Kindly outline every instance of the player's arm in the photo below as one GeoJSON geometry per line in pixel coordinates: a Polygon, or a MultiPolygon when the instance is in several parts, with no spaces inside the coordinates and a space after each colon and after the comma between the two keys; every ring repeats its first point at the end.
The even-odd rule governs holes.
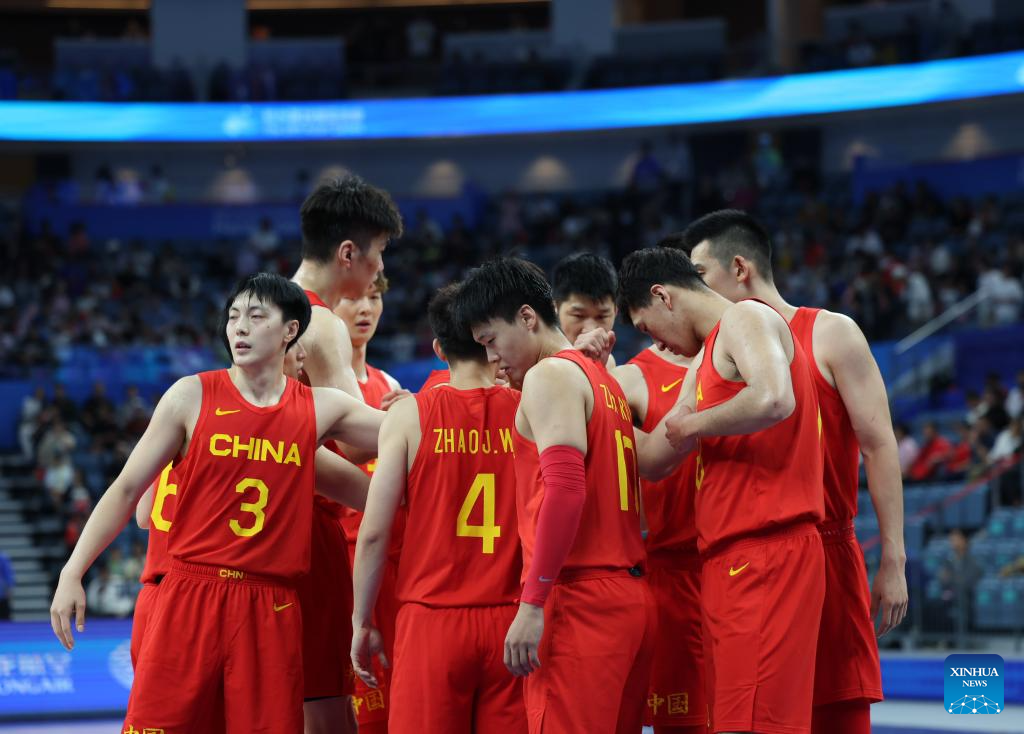
{"type": "Polygon", "coordinates": [[[649,433],[636,430],[638,469],[640,474],[644,479],[655,481],[665,478],[676,470],[682,462],[696,447],[696,434],[688,432],[684,418],[694,413],[696,399],[695,394],[697,368],[700,362],[703,351],[694,358],[681,386],[680,393],[674,406],[649,433]]]}
{"type": "Polygon", "coordinates": [[[739,435],[753,433],[766,429],[789,417],[796,406],[790,373],[790,363],[779,335],[778,325],[772,321],[779,317],[758,304],[740,303],[728,309],[722,319],[717,345],[725,358],[732,361],[740,377],[747,385],[733,398],[712,408],[684,416],[693,434],[704,436],[739,435]]]}
{"type": "Polygon", "coordinates": [[[907,612],[908,598],[905,565],[903,491],[897,444],[893,431],[884,382],[865,338],[855,323],[846,316],[823,313],[818,316],[816,344],[827,345],[827,363],[848,413],[862,452],[870,496],[878,518],[882,552],[880,566],[873,583],[871,608],[872,620],[881,611],[876,634],[883,635],[901,622],[907,612]]]}
{"type": "Polygon", "coordinates": [[[622,389],[632,412],[635,425],[639,428],[645,420],[648,402],[648,394],[646,382],[640,368],[635,364],[628,363],[616,367],[610,371],[622,389]]]}
{"type": "Polygon", "coordinates": [[[369,483],[369,477],[356,465],[326,448],[320,446],[315,455],[316,483],[316,493],[360,512],[364,510],[369,483]]]}
{"type": "Polygon", "coordinates": [[[383,655],[380,633],[372,625],[372,615],[376,602],[386,561],[394,517],[406,488],[410,432],[418,429],[418,409],[415,399],[396,403],[388,413],[381,430],[377,467],[372,477],[365,511],[358,535],[353,575],[354,595],[351,659],[356,674],[371,687],[377,687],[377,681],[372,671],[371,661],[374,655],[379,655],[383,664],[388,665],[383,655]]]}
{"type": "Polygon", "coordinates": [[[336,440],[376,457],[379,430],[386,413],[370,407],[338,389],[317,387],[313,388],[319,441],[336,440]]]}
{"type": "MultiPolygon", "coordinates": [[[[302,343],[307,353],[303,369],[313,387],[332,387],[343,391],[359,402],[365,402],[352,365],[352,348],[349,334],[344,322],[326,309],[313,307],[310,323],[302,338],[302,343]]],[[[361,449],[355,445],[341,445],[345,455],[357,464],[372,460],[376,454],[361,449]]]]}
{"type": "Polygon", "coordinates": [[[151,522],[151,514],[155,497],[157,482],[153,482],[139,500],[135,510],[136,524],[143,529],[149,529],[151,522]]]}
{"type": "Polygon", "coordinates": [[[413,394],[410,390],[404,389],[396,379],[386,372],[381,371],[389,387],[389,392],[382,396],[381,401],[381,409],[387,411],[396,402],[413,394]]]}
{"type": "Polygon", "coordinates": [[[562,568],[574,542],[582,515],[586,496],[585,456],[588,450],[587,437],[586,394],[592,388],[579,367],[565,360],[547,359],[540,362],[525,375],[520,408],[539,451],[544,495],[538,514],[533,560],[527,572],[518,612],[506,636],[504,655],[505,666],[515,675],[528,675],[541,665],[537,651],[544,627],[543,606],[562,568]]]}
{"type": "Polygon", "coordinates": [[[73,615],[79,632],[84,631],[85,611],[85,594],[81,580],[96,558],[116,537],[128,522],[141,496],[171,459],[179,453],[184,443],[188,426],[193,423],[202,398],[202,389],[198,377],[192,376],[180,380],[168,390],[157,405],[149,425],[128,459],[123,469],[98,502],[84,528],[81,536],[61,573],[51,607],[51,625],[56,636],[69,651],[74,646],[71,625],[73,615]]]}

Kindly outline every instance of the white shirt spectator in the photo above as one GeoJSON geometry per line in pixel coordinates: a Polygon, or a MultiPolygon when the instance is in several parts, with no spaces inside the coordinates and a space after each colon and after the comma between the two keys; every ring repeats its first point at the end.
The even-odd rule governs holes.
{"type": "Polygon", "coordinates": [[[1024,287],[1019,280],[1005,270],[992,270],[986,272],[979,279],[979,290],[987,296],[988,304],[988,310],[995,324],[1006,324],[1013,323],[1019,320],[1021,315],[1021,308],[1024,303],[1024,287]]]}

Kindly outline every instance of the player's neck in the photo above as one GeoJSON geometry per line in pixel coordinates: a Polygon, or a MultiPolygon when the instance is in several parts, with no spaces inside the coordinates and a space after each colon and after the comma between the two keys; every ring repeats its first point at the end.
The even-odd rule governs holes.
{"type": "Polygon", "coordinates": [[[539,342],[539,348],[538,361],[554,355],[561,351],[572,348],[572,345],[563,332],[559,329],[545,326],[541,326],[542,331],[538,334],[539,342]]]}
{"type": "Polygon", "coordinates": [[[453,364],[449,363],[450,377],[450,385],[454,388],[460,390],[468,390],[491,387],[495,385],[494,374],[494,367],[489,363],[481,363],[470,360],[453,364]]]}
{"type": "Polygon", "coordinates": [[[343,286],[329,264],[322,264],[304,260],[300,264],[292,280],[305,290],[313,291],[332,310],[338,306],[343,294],[343,286]]]}
{"type": "Polygon", "coordinates": [[[689,367],[692,360],[691,358],[681,355],[674,354],[667,350],[660,349],[653,343],[649,348],[656,356],[672,364],[683,367],[689,367]]]}
{"type": "Polygon", "coordinates": [[[352,368],[357,378],[361,382],[365,382],[368,378],[366,354],[368,342],[358,346],[353,343],[352,350],[353,355],[352,360],[352,368]]]}
{"type": "Polygon", "coordinates": [[[787,321],[791,320],[797,309],[786,302],[778,291],[775,285],[772,283],[759,282],[750,289],[749,297],[758,299],[767,304],[780,313],[787,321]]]}
{"type": "Polygon", "coordinates": [[[235,364],[228,370],[230,379],[244,399],[251,404],[258,407],[266,407],[276,405],[280,400],[287,385],[287,379],[283,373],[283,362],[279,360],[276,364],[264,365],[255,365],[244,367],[235,364]]]}
{"type": "Polygon", "coordinates": [[[693,328],[703,341],[720,321],[726,310],[733,304],[729,301],[715,292],[708,290],[704,292],[693,292],[693,307],[691,311],[693,322],[693,328]]]}

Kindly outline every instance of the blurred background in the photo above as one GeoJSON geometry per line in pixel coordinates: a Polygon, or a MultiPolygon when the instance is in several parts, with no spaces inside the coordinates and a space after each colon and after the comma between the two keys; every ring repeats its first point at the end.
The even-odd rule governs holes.
{"type": "MultiPolygon", "coordinates": [[[[848,313],[867,334],[889,389],[904,475],[910,611],[903,625],[881,641],[887,702],[874,707],[875,731],[1024,731],[1024,511],[1020,459],[1024,400],[1024,3],[1008,0],[842,2],[835,0],[520,0],[4,0],[0,15],[0,620],[0,697],[0,722],[63,719],[50,727],[20,724],[10,731],[113,731],[116,724],[73,724],[74,720],[118,716],[132,679],[126,644],[147,534],[130,526],[96,565],[87,582],[91,621],[72,657],[58,646],[46,622],[52,586],[92,507],[144,430],[157,397],[176,377],[227,363],[215,331],[223,296],[237,277],[261,268],[292,275],[299,259],[298,205],[321,178],[351,171],[392,192],[406,217],[406,234],[384,257],[391,288],[369,358],[414,391],[434,366],[424,306],[434,290],[495,253],[519,253],[548,268],[565,255],[586,248],[618,261],[708,211],[727,206],[746,209],[766,223],[774,239],[776,279],[787,300],[848,313]],[[1006,712],[963,726],[942,710],[942,660],[955,651],[996,652],[1005,658],[1006,712]]],[[[878,561],[878,526],[865,488],[856,525],[870,571],[878,561]]],[[[645,342],[620,324],[617,357],[628,360],[645,342]]]]}

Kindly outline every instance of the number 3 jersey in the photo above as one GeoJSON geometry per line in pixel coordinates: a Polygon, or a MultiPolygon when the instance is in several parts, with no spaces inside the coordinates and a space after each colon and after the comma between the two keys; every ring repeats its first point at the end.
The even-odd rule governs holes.
{"type": "Polygon", "coordinates": [[[434,607],[488,606],[513,603],[519,595],[519,575],[522,566],[516,513],[513,429],[520,393],[504,387],[459,390],[447,385],[416,394],[422,440],[409,470],[406,491],[407,515],[403,551],[398,569],[397,596],[400,602],[412,602],[434,607]]]}
{"type": "Polygon", "coordinates": [[[174,470],[180,479],[172,532],[169,536],[169,555],[178,560],[223,567],[229,571],[256,574],[287,580],[308,572],[317,441],[315,412],[312,389],[290,378],[277,405],[260,407],[246,401],[231,380],[227,369],[198,374],[202,385],[202,407],[185,457],[174,470]]]}

